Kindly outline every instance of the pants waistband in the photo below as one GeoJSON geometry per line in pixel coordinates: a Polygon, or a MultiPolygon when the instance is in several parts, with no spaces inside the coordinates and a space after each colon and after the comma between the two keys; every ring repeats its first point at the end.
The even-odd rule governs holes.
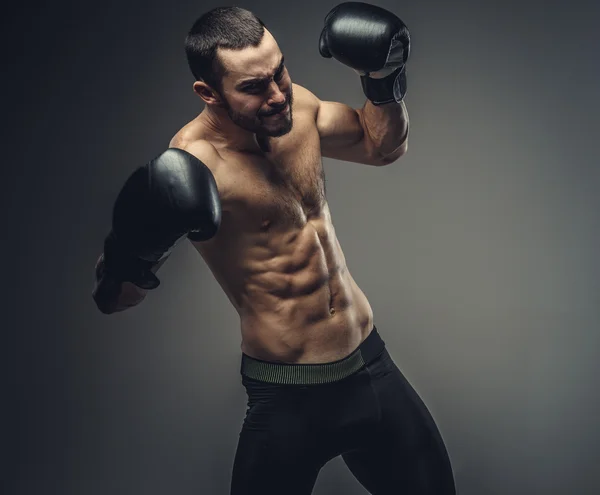
{"type": "Polygon", "coordinates": [[[286,384],[305,385],[330,383],[341,380],[355,373],[377,358],[385,348],[385,344],[378,332],[375,325],[371,332],[363,342],[349,355],[341,360],[327,363],[311,364],[298,364],[276,363],[259,360],[242,353],[241,374],[246,377],[256,380],[270,383],[286,385],[286,384]]]}

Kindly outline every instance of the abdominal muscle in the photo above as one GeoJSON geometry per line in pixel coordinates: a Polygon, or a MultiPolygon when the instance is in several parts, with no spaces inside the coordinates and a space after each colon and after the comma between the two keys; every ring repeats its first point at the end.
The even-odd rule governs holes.
{"type": "Polygon", "coordinates": [[[240,232],[239,226],[225,227],[215,239],[208,243],[194,243],[240,315],[242,339],[241,352],[258,359],[275,362],[298,363],[324,363],[342,359],[356,349],[372,329],[373,317],[369,302],[350,274],[330,220],[329,211],[325,207],[317,217],[307,220],[303,226],[278,232],[273,229],[263,232],[240,232]]]}

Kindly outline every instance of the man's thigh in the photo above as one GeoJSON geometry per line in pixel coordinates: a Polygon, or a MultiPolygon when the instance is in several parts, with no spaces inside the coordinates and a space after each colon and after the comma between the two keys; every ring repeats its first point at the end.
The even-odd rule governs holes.
{"type": "Polygon", "coordinates": [[[268,389],[261,392],[261,399],[250,405],[240,434],[233,468],[231,490],[231,495],[269,495],[273,494],[310,495],[320,470],[327,460],[320,437],[311,423],[310,416],[303,409],[302,400],[287,392],[272,392],[268,389]]]}
{"type": "Polygon", "coordinates": [[[444,442],[432,416],[419,396],[394,363],[385,350],[380,358],[368,366],[380,410],[380,420],[377,427],[367,443],[354,451],[343,455],[344,460],[354,475],[370,493],[378,495],[388,495],[404,493],[414,495],[455,495],[454,479],[449,457],[444,442]]]}

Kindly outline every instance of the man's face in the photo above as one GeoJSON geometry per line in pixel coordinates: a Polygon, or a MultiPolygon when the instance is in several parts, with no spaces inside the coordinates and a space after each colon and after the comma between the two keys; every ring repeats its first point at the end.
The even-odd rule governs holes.
{"type": "Polygon", "coordinates": [[[282,54],[275,40],[266,29],[263,38],[259,46],[236,51],[230,50],[219,50],[220,60],[226,72],[222,79],[220,94],[223,98],[223,105],[232,121],[242,128],[258,135],[276,137],[290,133],[293,124],[292,109],[293,94],[292,83],[284,63],[282,54]]]}

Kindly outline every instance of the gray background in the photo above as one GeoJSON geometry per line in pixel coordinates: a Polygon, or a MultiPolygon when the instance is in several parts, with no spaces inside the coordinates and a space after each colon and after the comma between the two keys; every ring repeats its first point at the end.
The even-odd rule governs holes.
{"type": "MultiPolygon", "coordinates": [[[[597,64],[599,7],[581,1],[495,1],[389,0],[376,3],[395,11],[410,27],[413,45],[406,102],[412,120],[409,154],[388,167],[378,168],[325,160],[330,207],[350,270],[375,307],[375,321],[397,363],[427,403],[446,440],[461,495],[600,493],[599,394],[597,388],[599,332],[598,206],[599,70],[597,64]]],[[[137,308],[110,317],[98,313],[91,298],[93,267],[109,227],[111,204],[130,171],[164,150],[174,132],[201,110],[184,57],[183,37],[195,19],[218,2],[137,0],[124,3],[85,1],[24,5],[4,16],[2,215],[3,219],[3,378],[1,491],[5,494],[228,494],[230,472],[246,401],[238,373],[240,356],[238,318],[193,247],[182,243],[161,271],[162,286],[137,308]]],[[[280,43],[293,79],[322,97],[360,107],[364,100],[357,76],[347,68],[318,56],[317,43],[325,13],[338,2],[238,1],[262,17],[280,43]]],[[[322,469],[314,494],[365,494],[338,458],[322,469]]]]}

